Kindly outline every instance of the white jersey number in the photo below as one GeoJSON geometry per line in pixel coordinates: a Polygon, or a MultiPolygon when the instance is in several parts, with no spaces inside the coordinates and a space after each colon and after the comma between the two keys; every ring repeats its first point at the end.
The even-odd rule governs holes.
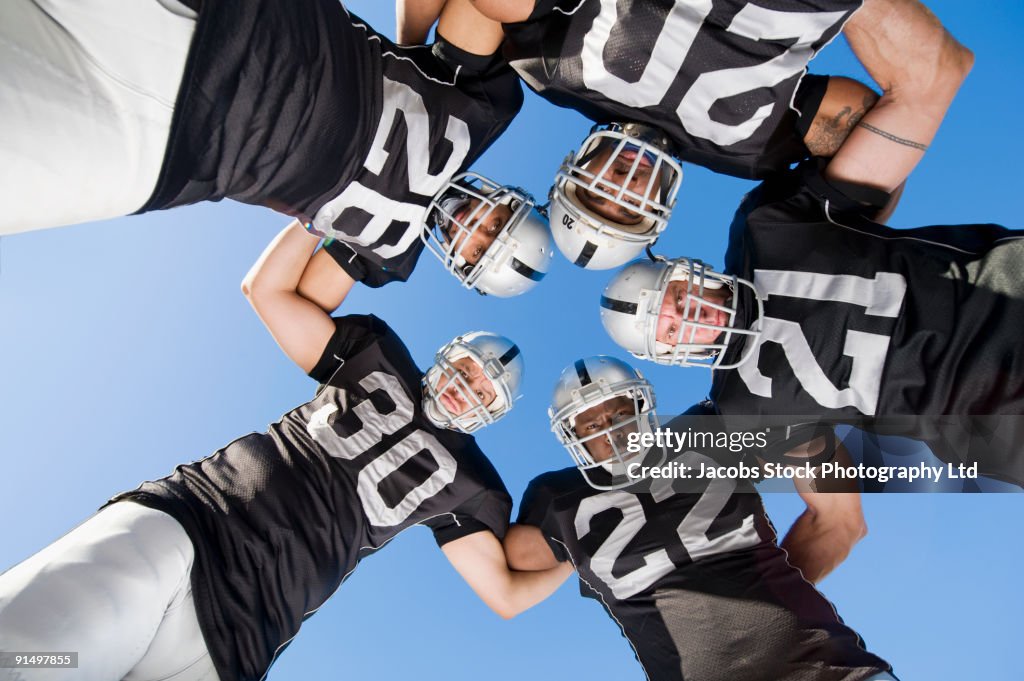
{"type": "MultiPolygon", "coordinates": [[[[609,587],[616,598],[622,600],[639,593],[676,568],[663,547],[644,556],[644,565],[618,578],[613,573],[614,565],[626,547],[646,525],[647,521],[642,505],[636,495],[616,490],[587,498],[580,504],[575,519],[575,529],[579,540],[590,533],[590,522],[595,515],[612,508],[618,508],[624,516],[590,559],[590,568],[609,587]]],[[[713,539],[706,534],[735,490],[736,481],[728,478],[714,478],[697,502],[685,515],[676,528],[676,534],[692,561],[727,551],[740,549],[754,545],[760,541],[752,515],[746,516],[738,527],[713,539]]],[[[651,490],[655,501],[660,503],[675,494],[668,483],[651,490]]],[[[715,462],[709,458],[690,451],[686,455],[689,465],[697,466],[698,461],[714,467],[715,462]]]]}
{"type": "MultiPolygon", "coordinates": [[[[712,120],[710,112],[718,100],[765,87],[769,88],[801,72],[813,56],[812,47],[828,29],[841,19],[846,12],[789,12],[767,9],[751,4],[740,9],[726,31],[751,40],[794,40],[793,44],[779,56],[757,65],[711,71],[700,75],[683,96],[676,110],[680,124],[689,134],[725,146],[749,139],[778,103],[765,104],[742,123],[728,124],[712,120]]],[[[585,37],[581,55],[584,85],[612,100],[631,107],[654,106],[660,104],[674,82],[706,18],[712,10],[712,0],[677,0],[668,15],[651,51],[651,55],[639,80],[629,82],[609,72],[605,66],[603,51],[618,21],[617,0],[601,0],[600,13],[585,37]]]]}
{"type": "MultiPolygon", "coordinates": [[[[424,197],[431,198],[461,166],[470,150],[471,140],[468,124],[451,114],[447,118],[445,137],[453,146],[444,168],[437,174],[430,174],[430,118],[422,97],[407,85],[384,77],[383,82],[383,109],[371,147],[364,164],[365,169],[375,174],[381,173],[391,153],[386,148],[396,115],[401,111],[407,130],[405,149],[410,192],[424,197]]],[[[420,235],[419,225],[423,220],[424,206],[393,199],[354,180],[336,197],[322,207],[313,219],[314,226],[322,232],[345,242],[370,247],[380,239],[391,223],[397,221],[409,225],[398,242],[392,245],[380,245],[371,250],[383,259],[392,258],[405,252],[420,235]],[[358,236],[333,231],[333,223],[346,209],[358,208],[372,216],[358,236]]]]}
{"type": "MultiPolygon", "coordinates": [[[[395,526],[405,521],[421,504],[454,480],[458,464],[444,446],[431,434],[422,430],[415,430],[365,466],[358,474],[357,483],[358,494],[366,516],[372,525],[382,527],[395,526]],[[437,465],[437,470],[416,487],[408,491],[397,505],[389,506],[379,491],[380,485],[404,463],[420,452],[429,452],[437,465]]],[[[329,419],[339,408],[334,404],[326,404],[313,412],[306,430],[331,456],[347,460],[353,459],[412,421],[413,405],[398,380],[391,375],[377,371],[363,378],[358,384],[367,392],[384,391],[396,405],[389,414],[381,414],[368,398],[350,408],[359,418],[362,425],[359,430],[347,436],[341,436],[331,427],[329,419]]]]}
{"type": "MultiPolygon", "coordinates": [[[[807,393],[821,406],[835,409],[852,406],[864,415],[876,414],[881,384],[881,377],[891,336],[846,329],[843,354],[852,358],[852,367],[847,386],[840,389],[832,383],[821,368],[799,324],[791,321],[766,316],[761,319],[761,339],[751,358],[739,366],[737,371],[750,392],[765,398],[772,398],[772,379],[762,374],[758,366],[761,349],[766,342],[775,342],[781,346],[796,378],[807,393]]],[[[863,307],[866,315],[896,319],[902,306],[907,286],[904,277],[895,273],[880,272],[872,279],[850,275],[833,275],[816,273],[772,270],[754,270],[754,286],[767,301],[773,296],[792,297],[809,300],[846,303],[863,307]]]]}

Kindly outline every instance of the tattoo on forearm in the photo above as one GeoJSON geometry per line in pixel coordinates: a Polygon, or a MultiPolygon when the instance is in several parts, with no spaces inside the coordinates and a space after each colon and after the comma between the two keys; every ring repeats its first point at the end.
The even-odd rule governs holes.
{"type": "Polygon", "coordinates": [[[928,145],[919,143],[914,141],[902,138],[873,126],[863,121],[858,124],[863,128],[896,143],[923,151],[927,150],[928,145]]]}
{"type": "Polygon", "coordinates": [[[853,129],[876,102],[877,98],[873,93],[864,96],[861,106],[856,109],[846,105],[832,117],[822,117],[814,122],[804,141],[813,156],[831,157],[835,154],[853,129]]]}

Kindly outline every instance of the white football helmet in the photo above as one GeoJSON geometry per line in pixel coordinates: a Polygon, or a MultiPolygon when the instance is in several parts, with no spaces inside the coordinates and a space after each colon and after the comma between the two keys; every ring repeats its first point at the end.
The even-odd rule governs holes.
{"type": "Polygon", "coordinates": [[[553,252],[552,238],[546,217],[536,205],[535,199],[522,189],[499,185],[476,173],[466,172],[453,177],[433,198],[427,209],[421,237],[427,248],[465,288],[473,288],[482,293],[504,298],[519,295],[533,288],[548,272],[553,252]],[[467,247],[481,251],[466,257],[467,247]]]}
{"type": "Polygon", "coordinates": [[[601,320],[607,332],[615,342],[635,356],[665,365],[686,366],[701,366],[713,369],[734,369],[751,357],[758,344],[763,306],[754,286],[746,280],[716,272],[700,261],[678,258],[673,260],[637,260],[616,273],[607,286],[601,298],[601,320]],[[674,345],[657,341],[657,327],[666,293],[673,281],[684,282],[684,286],[671,287],[681,296],[677,303],[681,319],[685,320],[674,345]],[[757,308],[751,328],[740,328],[738,317],[739,297],[736,293],[740,287],[748,287],[757,308]],[[724,363],[725,350],[736,335],[751,337],[742,355],[730,363],[724,363]],[[712,341],[698,342],[695,337],[702,328],[721,332],[712,341]],[[728,286],[730,295],[710,297],[709,290],[719,290],[728,286]]]}
{"type": "Polygon", "coordinates": [[[423,406],[426,416],[436,426],[469,433],[494,422],[510,411],[514,402],[518,397],[525,371],[525,364],[518,346],[504,336],[487,332],[472,332],[457,337],[437,351],[433,366],[427,371],[422,380],[424,393],[423,406]],[[466,376],[453,363],[463,358],[469,358],[477,364],[493,387],[495,398],[486,406],[470,385],[466,376]],[[457,414],[447,407],[442,398],[449,386],[454,387],[463,402],[468,405],[468,410],[457,414]]]}
{"type": "Polygon", "coordinates": [[[662,447],[658,461],[652,462],[645,456],[649,450],[640,446],[639,437],[653,433],[658,427],[653,389],[639,372],[617,358],[602,355],[580,359],[563,371],[555,387],[548,413],[552,431],[568,452],[588,483],[596,489],[606,490],[623,488],[634,483],[643,476],[629,476],[629,464],[643,457],[644,465],[660,465],[666,456],[662,447]],[[607,410],[588,415],[585,428],[592,432],[577,433],[577,419],[584,413],[616,398],[627,398],[623,403],[607,404],[607,410]],[[599,468],[610,475],[593,474],[599,468]],[[592,452],[591,448],[604,451],[592,452]]]}
{"type": "Polygon", "coordinates": [[[645,247],[655,242],[666,226],[675,203],[682,177],[682,168],[671,154],[671,141],[662,131],[646,125],[627,123],[595,126],[577,152],[570,152],[558,172],[550,194],[549,214],[555,242],[561,252],[576,265],[588,269],[607,269],[622,265],[641,254],[645,247]],[[616,217],[609,217],[597,212],[595,206],[601,206],[616,217]]]}

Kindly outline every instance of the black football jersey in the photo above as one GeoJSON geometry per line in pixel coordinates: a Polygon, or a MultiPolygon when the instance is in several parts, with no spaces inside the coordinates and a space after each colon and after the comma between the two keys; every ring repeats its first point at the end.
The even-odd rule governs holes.
{"type": "MultiPolygon", "coordinates": [[[[577,468],[545,473],[531,482],[524,496],[517,522],[539,527],[558,560],[571,560],[578,572],[582,594],[598,599],[631,644],[647,676],[652,681],[862,680],[890,667],[865,650],[859,637],[842,623],[831,604],[789,564],[751,483],[727,477],[704,480],[697,492],[694,481],[664,479],[645,481],[626,489],[602,492],[589,486],[577,468]],[[680,481],[686,492],[673,491],[680,481]]],[[[739,456],[724,451],[699,453],[691,451],[674,460],[696,472],[702,466],[735,465],[739,456]]],[[[685,428],[687,422],[676,418],[667,428],[685,428]]]]}
{"type": "Polygon", "coordinates": [[[861,6],[861,0],[602,0],[537,0],[533,13],[526,22],[506,25],[505,56],[530,88],[553,103],[576,110],[599,123],[630,121],[646,123],[664,129],[676,144],[678,157],[718,172],[746,178],[762,177],[809,156],[803,137],[820,104],[827,78],[804,78],[808,61],[840,32],[846,20],[861,6]]]}
{"type": "MultiPolygon", "coordinates": [[[[732,226],[725,270],[752,281],[764,300],[761,338],[750,359],[735,370],[715,372],[712,396],[722,413],[740,415],[815,415],[868,427],[875,423],[938,446],[936,454],[978,461],[994,455],[993,468],[1016,467],[1015,479],[1024,481],[1024,457],[1017,456],[1024,433],[1024,345],[1020,341],[1020,322],[1024,317],[1024,233],[993,225],[934,226],[916,229],[892,229],[867,219],[887,197],[863,186],[825,182],[817,165],[810,164],[762,184],[744,199],[732,226]],[[942,419],[942,415],[978,417],[966,420],[942,419]]],[[[745,291],[739,305],[746,326],[753,325],[753,298],[745,291]]],[[[727,362],[747,349],[748,338],[738,336],[727,352],[727,362]]]]}
{"type": "Polygon", "coordinates": [[[223,198],[263,205],[348,235],[330,249],[338,263],[356,279],[373,286],[408,278],[421,251],[420,232],[425,205],[452,175],[467,168],[507,126],[522,104],[522,91],[515,73],[502,60],[472,56],[441,39],[432,46],[398,47],[348,11],[336,0],[203,0],[176,110],[162,172],[155,192],[142,211],[223,198]]]}
{"type": "Polygon", "coordinates": [[[328,599],[363,557],[377,550],[404,529],[419,524],[430,526],[439,545],[483,529],[504,536],[512,503],[498,475],[470,436],[432,426],[421,410],[420,372],[396,334],[376,317],[351,316],[337,319],[337,331],[311,375],[324,384],[314,399],[290,411],[264,433],[245,435],[205,459],[177,467],[171,475],[114,498],[133,500],[168,513],[181,522],[196,548],[192,582],[201,629],[221,679],[261,680],[278,652],[297,634],[300,624],[328,599]]]}

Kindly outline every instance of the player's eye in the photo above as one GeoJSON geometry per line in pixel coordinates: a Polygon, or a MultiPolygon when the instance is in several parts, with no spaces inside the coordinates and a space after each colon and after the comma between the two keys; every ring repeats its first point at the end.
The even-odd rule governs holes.
{"type": "Polygon", "coordinates": [[[477,391],[476,392],[476,396],[481,403],[485,402],[484,401],[485,395],[483,391],[479,390],[477,391]]]}

